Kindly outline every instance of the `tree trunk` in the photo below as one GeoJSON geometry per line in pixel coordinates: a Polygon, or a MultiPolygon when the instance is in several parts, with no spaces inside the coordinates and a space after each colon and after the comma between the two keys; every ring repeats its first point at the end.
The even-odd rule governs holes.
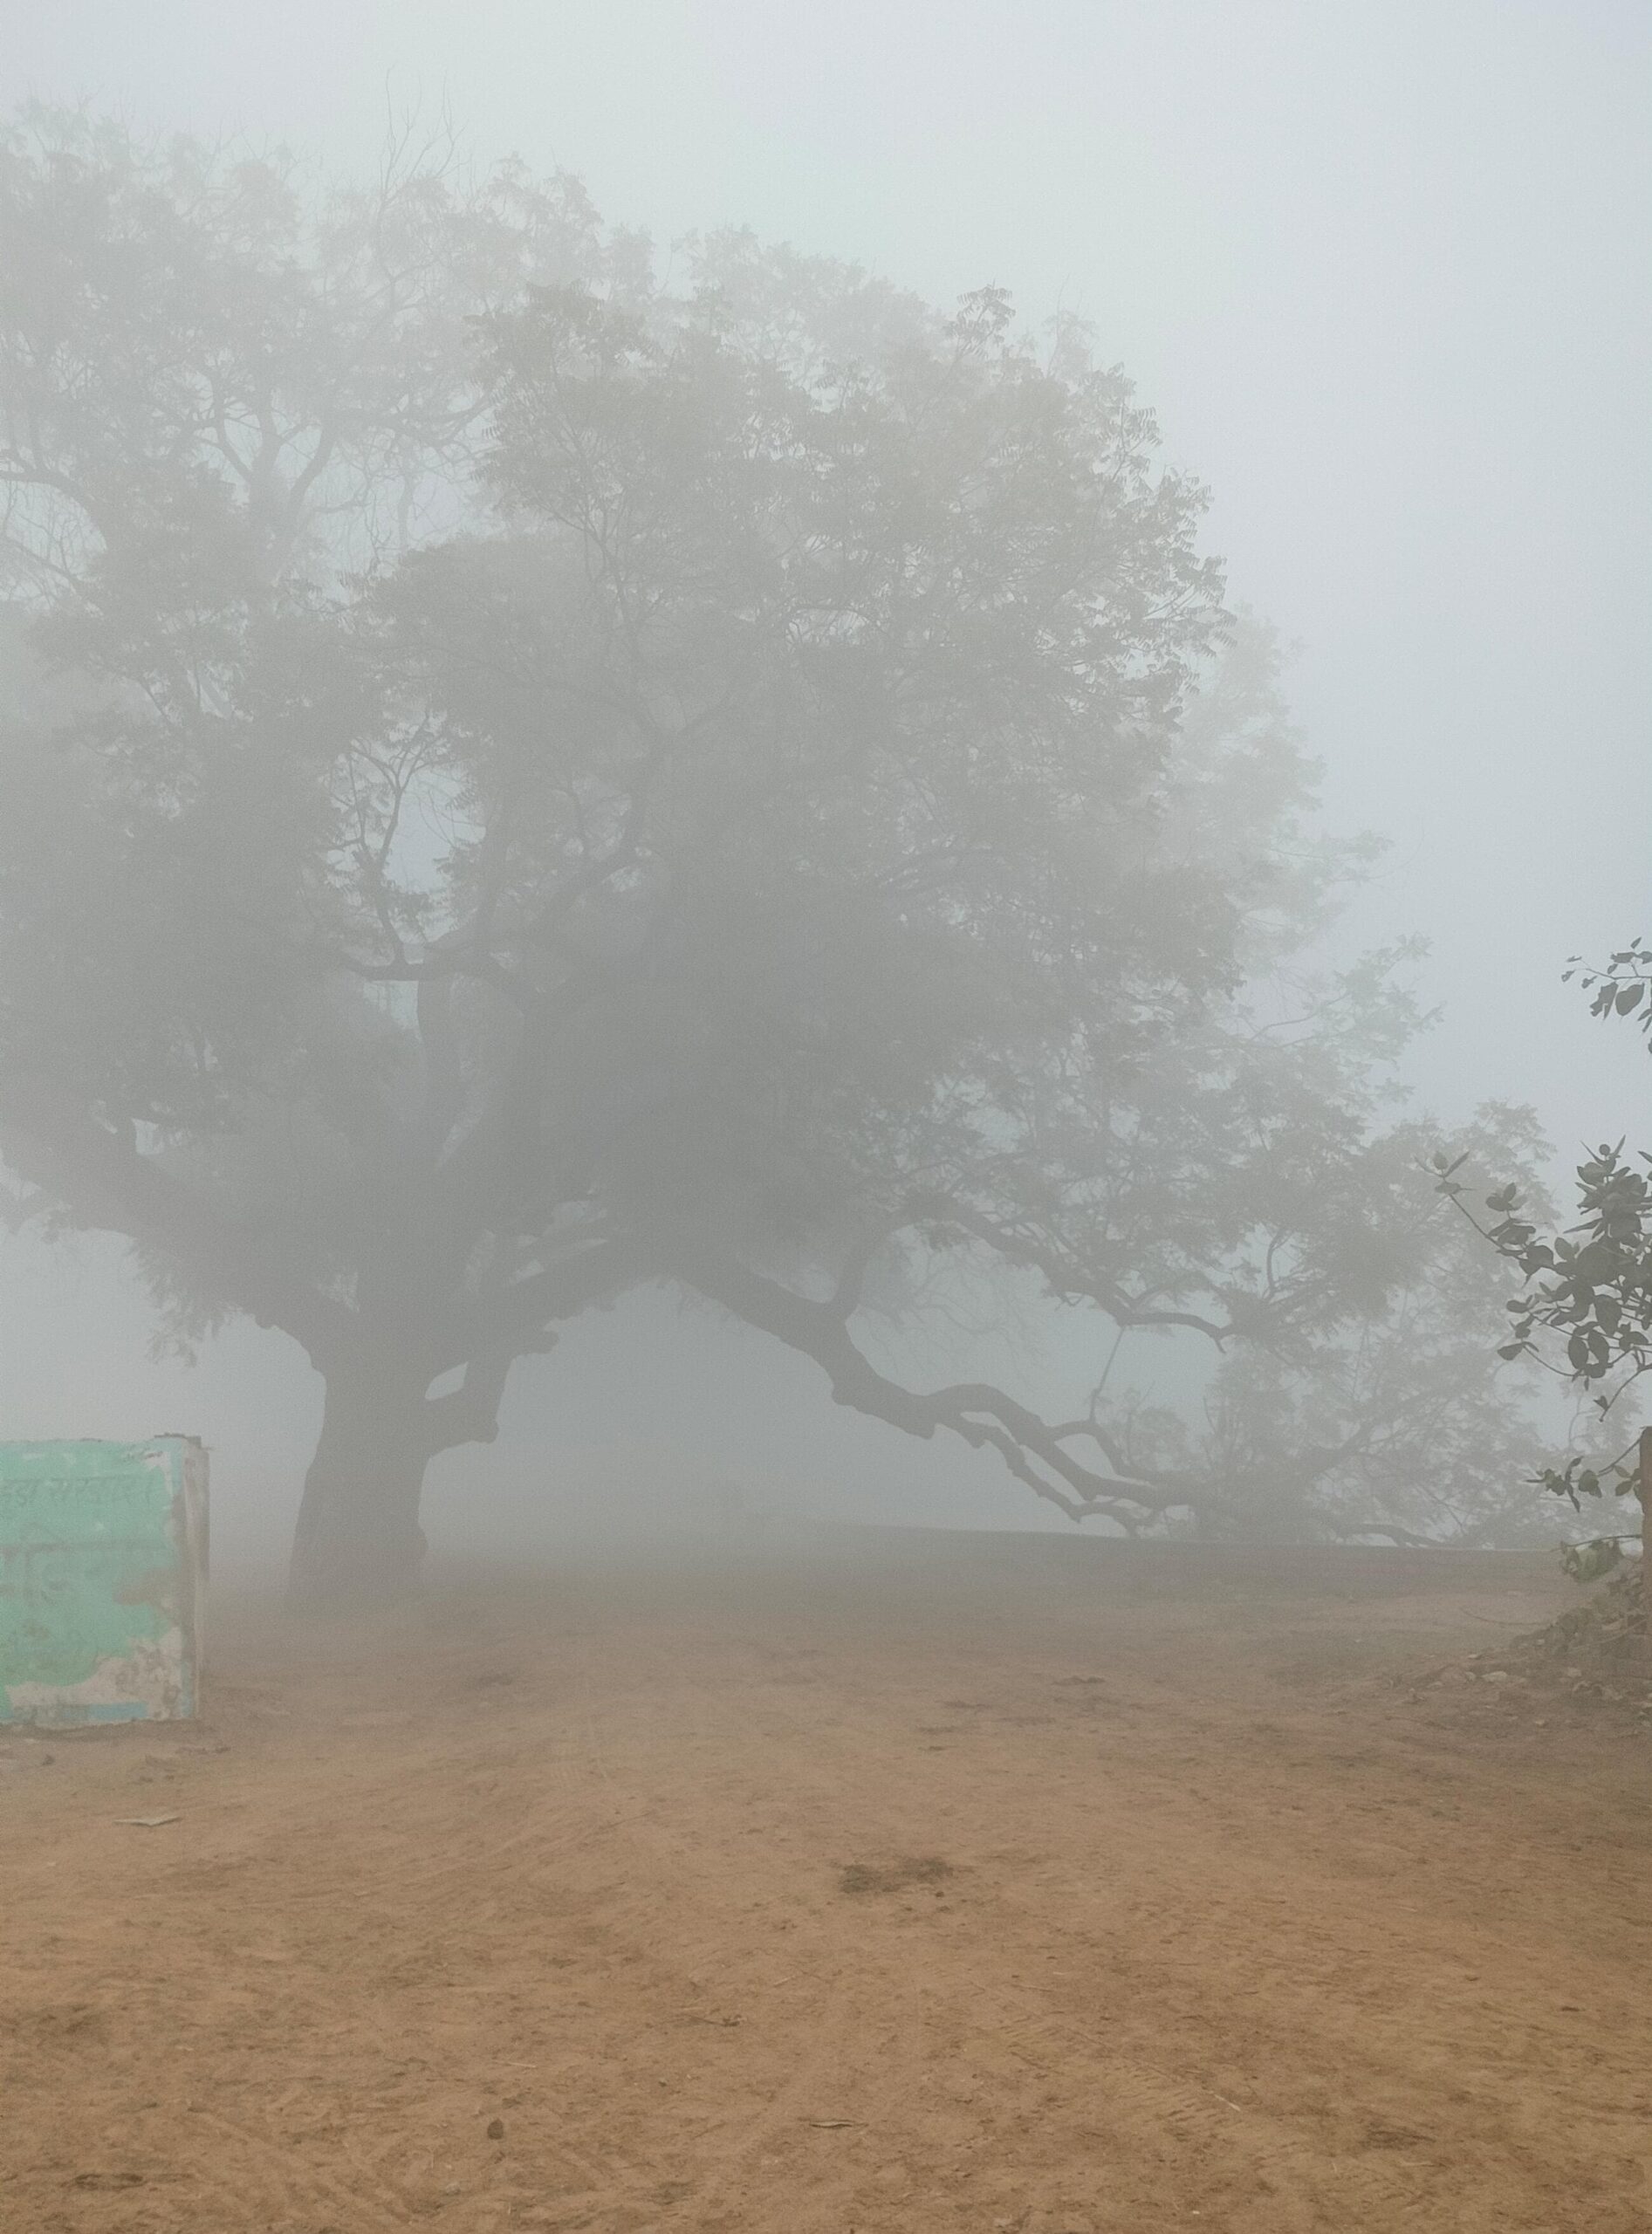
{"type": "Polygon", "coordinates": [[[415,1590],[427,1544],[419,1523],[420,1499],[432,1445],[422,1388],[394,1373],[373,1374],[358,1369],[328,1377],[321,1434],[305,1482],[289,1571],[288,1605],[298,1612],[324,1611],[391,1601],[415,1590]]]}

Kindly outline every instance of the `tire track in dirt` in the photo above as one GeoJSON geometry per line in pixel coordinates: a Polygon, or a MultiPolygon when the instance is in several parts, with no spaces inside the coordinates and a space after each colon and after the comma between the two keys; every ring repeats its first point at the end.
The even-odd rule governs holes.
{"type": "Polygon", "coordinates": [[[408,2203],[400,2208],[374,2199],[370,2189],[344,2182],[312,2163],[295,2165],[297,2151],[292,2141],[242,2120],[232,2119],[218,2112],[197,2112],[201,2125],[231,2143],[239,2161],[228,2163],[209,2154],[191,2168],[195,2181],[216,2191],[227,2225],[236,2223],[227,2216],[231,2210],[243,2210],[250,2200],[265,2210],[271,2189],[282,2210],[311,2212],[318,2203],[345,2213],[344,2225],[353,2234],[404,2234],[421,2215],[408,2203]],[[244,2161],[249,2155],[264,2167],[267,2177],[261,2192],[249,2196],[244,2161]]]}

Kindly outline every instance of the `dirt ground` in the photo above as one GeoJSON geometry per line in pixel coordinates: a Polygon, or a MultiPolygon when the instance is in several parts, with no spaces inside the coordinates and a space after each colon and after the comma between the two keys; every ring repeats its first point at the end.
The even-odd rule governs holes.
{"type": "Polygon", "coordinates": [[[1507,1683],[1416,1682],[1569,1602],[1546,1559],[1344,1552],[1266,1562],[1025,1538],[866,1536],[810,1555],[655,1573],[600,1570],[439,1584],[426,1607],[367,1636],[293,1637],[263,1605],[219,1601],[207,1724],[0,1741],[0,2225],[12,2234],[379,2234],[380,2230],[753,2230],[753,2234],[1159,2234],[1159,2231],[1628,2234],[1652,2224],[1652,1735],[1507,1683]]]}

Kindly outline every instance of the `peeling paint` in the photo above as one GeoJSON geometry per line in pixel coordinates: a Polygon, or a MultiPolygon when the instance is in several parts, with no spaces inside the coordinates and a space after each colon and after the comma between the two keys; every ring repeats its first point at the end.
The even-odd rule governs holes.
{"type": "Polygon", "coordinates": [[[63,1723],[187,1717],[198,1711],[206,1553],[207,1460],[195,1439],[170,1435],[145,1443],[72,1443],[0,1444],[0,1720],[63,1723]]]}

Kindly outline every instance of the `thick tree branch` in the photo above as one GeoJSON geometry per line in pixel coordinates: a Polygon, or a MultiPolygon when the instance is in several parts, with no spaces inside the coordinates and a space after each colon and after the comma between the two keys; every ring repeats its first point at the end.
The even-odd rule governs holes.
{"type": "Polygon", "coordinates": [[[1124,1509],[1157,1511],[1188,1500],[1146,1477],[1099,1474],[1080,1463],[1046,1422],[991,1383],[970,1382],[925,1393],[909,1390],[880,1373],[853,1344],[838,1304],[805,1298],[706,1244],[684,1242],[669,1252],[669,1269],[686,1284],[746,1322],[812,1359],[828,1376],[834,1400],[926,1440],[943,1429],[977,1448],[993,1448],[1018,1480],[1074,1519],[1124,1509]]]}
{"type": "Polygon", "coordinates": [[[518,1353],[514,1347],[506,1347],[468,1363],[459,1388],[444,1396],[427,1400],[423,1409],[430,1456],[473,1442],[490,1443],[497,1436],[498,1411],[508,1377],[518,1353]]]}
{"type": "Polygon", "coordinates": [[[595,1240],[561,1253],[540,1271],[488,1295],[471,1309],[456,1316],[443,1363],[448,1367],[507,1352],[513,1357],[543,1346],[547,1327],[597,1305],[611,1301],[657,1269],[637,1244],[618,1240],[595,1240]]]}

